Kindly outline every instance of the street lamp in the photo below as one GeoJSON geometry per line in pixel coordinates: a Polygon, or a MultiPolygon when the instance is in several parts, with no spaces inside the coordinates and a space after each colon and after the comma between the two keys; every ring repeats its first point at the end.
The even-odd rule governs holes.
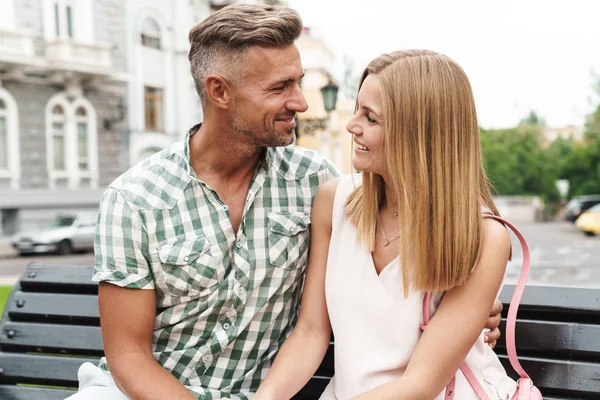
{"type": "MultiPolygon", "coordinates": [[[[327,120],[326,124],[327,130],[321,135],[321,151],[325,156],[329,158],[331,154],[331,144],[333,143],[335,150],[339,147],[337,141],[337,131],[333,119],[333,112],[336,108],[337,96],[339,88],[330,78],[328,84],[320,89],[322,94],[324,107],[327,114],[327,120]]],[[[338,167],[341,167],[341,160],[338,158],[337,149],[334,153],[334,161],[338,167]]]]}
{"type": "Polygon", "coordinates": [[[329,80],[328,84],[320,89],[322,94],[324,105],[325,110],[329,113],[336,108],[337,96],[339,88],[333,81],[329,80]]]}

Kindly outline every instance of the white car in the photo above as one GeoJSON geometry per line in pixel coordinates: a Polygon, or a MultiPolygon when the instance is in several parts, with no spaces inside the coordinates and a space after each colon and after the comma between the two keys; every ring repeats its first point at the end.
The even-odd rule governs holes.
{"type": "Polygon", "coordinates": [[[15,235],[12,240],[12,246],[22,255],[26,254],[39,253],[55,252],[59,254],[69,254],[75,251],[84,251],[93,250],[96,222],[96,212],[84,212],[75,214],[63,214],[59,215],[42,229],[38,231],[24,232],[15,235]]]}

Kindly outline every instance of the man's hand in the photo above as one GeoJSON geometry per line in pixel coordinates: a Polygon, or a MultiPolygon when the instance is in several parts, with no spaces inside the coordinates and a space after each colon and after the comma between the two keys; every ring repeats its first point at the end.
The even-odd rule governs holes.
{"type": "Polygon", "coordinates": [[[484,341],[493,349],[494,349],[501,334],[500,330],[498,329],[501,319],[501,314],[503,306],[499,299],[496,299],[493,305],[486,323],[485,328],[491,330],[485,334],[484,341]]]}

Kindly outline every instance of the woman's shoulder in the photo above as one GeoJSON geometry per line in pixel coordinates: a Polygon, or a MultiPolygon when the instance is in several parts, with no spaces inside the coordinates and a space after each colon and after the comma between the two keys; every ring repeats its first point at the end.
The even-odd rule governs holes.
{"type": "Polygon", "coordinates": [[[350,192],[359,187],[362,182],[362,178],[360,174],[345,174],[340,177],[332,179],[321,185],[316,195],[322,198],[328,198],[332,201],[338,194],[338,192],[344,192],[346,197],[350,192]]]}

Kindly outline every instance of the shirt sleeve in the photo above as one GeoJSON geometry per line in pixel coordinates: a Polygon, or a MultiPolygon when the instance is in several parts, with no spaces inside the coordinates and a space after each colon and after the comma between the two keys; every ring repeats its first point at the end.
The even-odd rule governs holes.
{"type": "Polygon", "coordinates": [[[94,247],[95,257],[95,264],[93,280],[107,282],[123,287],[141,289],[155,289],[154,283],[149,261],[148,248],[148,236],[139,214],[133,211],[122,194],[116,188],[107,188],[101,200],[98,215],[94,247]]]}
{"type": "Polygon", "coordinates": [[[341,176],[341,175],[336,166],[330,162],[326,160],[325,160],[322,167],[319,172],[320,181],[320,185],[321,185],[330,180],[337,177],[341,176]]]}

